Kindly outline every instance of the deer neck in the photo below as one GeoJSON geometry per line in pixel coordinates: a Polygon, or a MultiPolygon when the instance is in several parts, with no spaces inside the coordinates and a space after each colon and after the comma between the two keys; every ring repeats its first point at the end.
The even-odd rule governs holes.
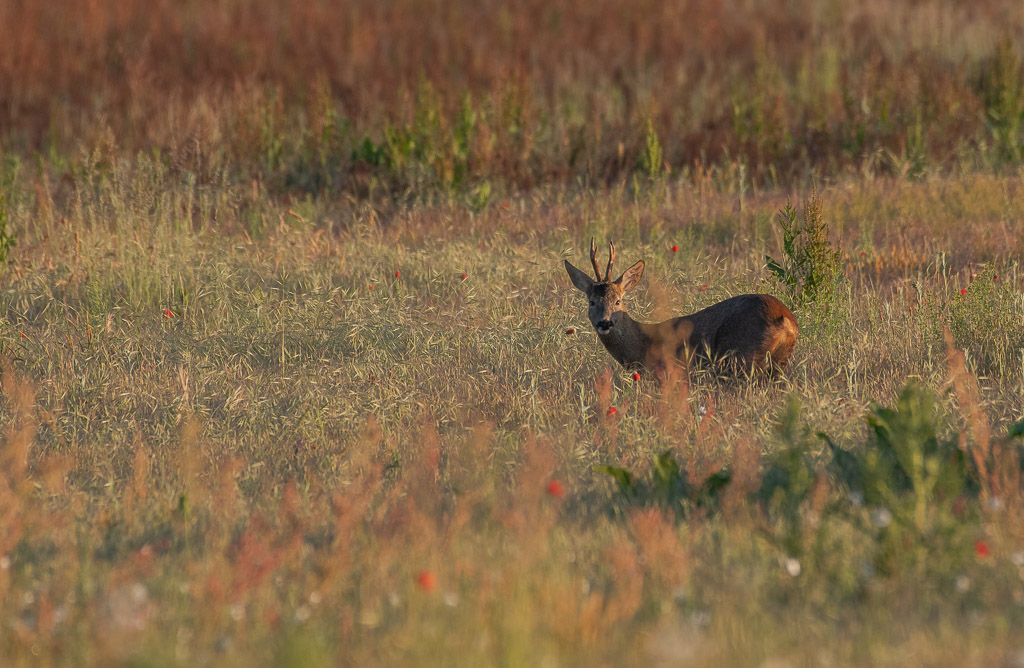
{"type": "Polygon", "coordinates": [[[647,351],[651,342],[650,336],[644,331],[643,324],[632,319],[627,313],[623,312],[622,316],[617,320],[614,327],[606,334],[598,334],[600,340],[611,355],[621,364],[626,367],[632,367],[642,365],[647,351]]]}

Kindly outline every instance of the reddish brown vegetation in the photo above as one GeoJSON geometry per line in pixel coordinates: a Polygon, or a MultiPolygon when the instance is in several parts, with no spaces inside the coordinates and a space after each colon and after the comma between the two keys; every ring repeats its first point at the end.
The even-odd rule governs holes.
{"type": "MultiPolygon", "coordinates": [[[[41,3],[0,0],[0,25],[9,26],[0,53],[0,142],[9,149],[67,151],[104,142],[108,131],[123,149],[165,148],[196,172],[219,151],[250,172],[273,170],[275,165],[252,164],[274,152],[274,135],[287,150],[333,153],[338,172],[299,185],[359,187],[359,175],[379,158],[397,167],[384,130],[413,128],[414,152],[443,153],[445,140],[456,145],[448,158],[419,155],[443,180],[497,179],[522,186],[579,176],[600,182],[633,170],[641,160],[649,119],[664,144],[663,162],[676,168],[740,158],[751,165],[753,178],[781,178],[815,165],[829,171],[876,161],[878,149],[947,166],[982,139],[999,145],[985,112],[1012,109],[1020,89],[1020,55],[1012,48],[994,49],[1024,29],[1024,6],[993,0],[971,3],[877,1],[827,7],[811,0],[738,6],[731,3],[607,0],[600,1],[419,3],[412,0],[334,3],[225,1],[214,3],[120,1],[41,3]]],[[[878,169],[905,169],[899,160],[881,160],[878,169]]]]}

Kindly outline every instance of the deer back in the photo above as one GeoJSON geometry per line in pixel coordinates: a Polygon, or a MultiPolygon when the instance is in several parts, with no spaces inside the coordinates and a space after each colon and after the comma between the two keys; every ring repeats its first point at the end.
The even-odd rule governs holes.
{"type": "Polygon", "coordinates": [[[730,360],[743,365],[764,368],[768,363],[784,368],[792,352],[798,331],[795,319],[790,310],[777,298],[764,294],[745,294],[724,300],[690,315],[668,320],[649,327],[652,355],[670,356],[688,362],[696,359],[701,361],[730,360]]]}

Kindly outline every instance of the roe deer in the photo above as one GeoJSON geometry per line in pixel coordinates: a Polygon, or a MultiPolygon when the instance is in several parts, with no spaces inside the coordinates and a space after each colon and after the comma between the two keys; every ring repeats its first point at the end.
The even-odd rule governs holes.
{"type": "Polygon", "coordinates": [[[797,323],[791,311],[778,299],[766,294],[748,294],[732,297],[692,314],[657,323],[638,322],[629,316],[623,303],[624,293],[637,285],[644,271],[644,260],[638,261],[613,282],[610,278],[615,256],[614,244],[609,240],[609,259],[603,280],[597,260],[597,246],[591,241],[591,260],[597,277],[596,281],[565,260],[565,266],[574,286],[586,294],[589,300],[588,315],[606,349],[623,367],[665,372],[668,361],[677,360],[687,367],[693,362],[725,361],[734,371],[748,372],[755,370],[770,372],[786,368],[798,336],[797,323]]]}

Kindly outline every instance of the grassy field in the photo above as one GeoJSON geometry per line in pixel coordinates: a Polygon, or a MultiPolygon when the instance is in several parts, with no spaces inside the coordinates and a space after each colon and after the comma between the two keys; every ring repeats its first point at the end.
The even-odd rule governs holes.
{"type": "Polygon", "coordinates": [[[450,10],[413,2],[74,3],[68,8],[0,0],[0,24],[21,26],[0,49],[0,653],[2,665],[1024,665],[1024,109],[1023,11],[1018,3],[876,2],[863,5],[660,2],[453,3],[450,10]],[[769,382],[718,378],[705,371],[666,386],[618,369],[599,343],[561,260],[586,268],[590,237],[616,239],[620,270],[643,258],[648,268],[630,302],[632,315],[651,320],[691,312],[739,292],[770,291],[792,306],[801,331],[789,372],[769,382]],[[802,232],[788,249],[782,211],[792,203],[796,224],[823,223],[818,248],[802,232]]]}
{"type": "Polygon", "coordinates": [[[340,222],[290,210],[258,241],[215,228],[232,189],[185,192],[144,159],[115,167],[108,184],[81,195],[72,220],[27,217],[3,287],[3,513],[0,522],[5,662],[247,663],[254,658],[299,666],[313,657],[343,663],[676,663],[986,663],[1015,660],[1024,645],[1024,510],[1016,453],[1000,450],[1024,397],[1024,302],[1020,269],[1024,184],[1016,176],[849,184],[820,193],[842,255],[844,279],[828,302],[801,306],[768,278],[763,255],[778,254],[778,192],[749,197],[740,210],[736,195],[672,183],[640,202],[620,192],[556,192],[520,197],[475,214],[461,206],[417,208],[389,221],[358,212],[340,222]],[[771,288],[793,304],[802,332],[788,377],[767,385],[697,377],[685,395],[612,369],[561,266],[562,257],[583,264],[588,236],[615,236],[624,262],[646,258],[649,276],[632,300],[640,315],[690,312],[734,293],[771,288]],[[864,484],[836,472],[821,432],[860,457],[878,448],[864,417],[876,403],[893,407],[908,381],[929,388],[937,408],[911,414],[957,452],[985,452],[991,471],[965,474],[965,488],[948,494],[925,479],[884,499],[865,498],[864,484]],[[733,479],[715,495],[687,491],[677,478],[659,492],[654,459],[668,451],[695,487],[726,468],[733,479]],[[595,466],[623,467],[638,478],[638,488],[626,495],[595,466]]]}

